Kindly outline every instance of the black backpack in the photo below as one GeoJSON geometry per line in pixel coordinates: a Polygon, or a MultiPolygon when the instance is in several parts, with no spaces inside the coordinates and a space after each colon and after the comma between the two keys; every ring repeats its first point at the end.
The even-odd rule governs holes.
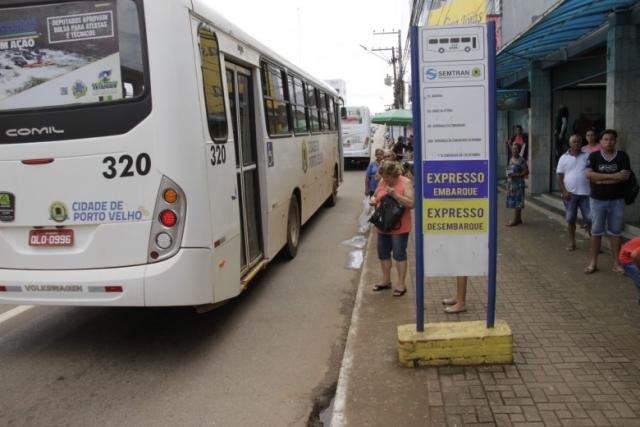
{"type": "Polygon", "coordinates": [[[381,231],[386,232],[392,231],[400,228],[400,221],[405,209],[396,199],[390,196],[384,196],[379,205],[369,219],[369,221],[381,231]]]}
{"type": "Polygon", "coordinates": [[[630,205],[634,203],[640,191],[640,187],[637,180],[635,175],[632,170],[630,176],[625,183],[624,199],[626,205],[630,205]]]}

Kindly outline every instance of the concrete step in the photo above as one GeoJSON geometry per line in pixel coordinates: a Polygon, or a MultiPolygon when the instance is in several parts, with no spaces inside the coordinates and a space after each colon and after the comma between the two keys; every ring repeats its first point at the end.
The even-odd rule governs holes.
{"type": "MultiPolygon", "coordinates": [[[[560,193],[546,193],[531,196],[527,198],[537,206],[564,217],[564,205],[560,196],[560,193]]],[[[640,223],[625,223],[623,234],[623,238],[626,240],[640,236],[640,223]]]]}

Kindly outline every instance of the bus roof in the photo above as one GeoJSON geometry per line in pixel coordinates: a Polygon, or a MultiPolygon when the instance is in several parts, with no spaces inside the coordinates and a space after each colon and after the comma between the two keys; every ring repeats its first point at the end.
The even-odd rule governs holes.
{"type": "Polygon", "coordinates": [[[239,27],[231,22],[219,13],[209,4],[207,0],[192,0],[193,10],[201,16],[212,23],[215,28],[236,39],[252,47],[266,57],[266,58],[276,62],[285,67],[292,72],[306,79],[311,82],[318,88],[325,90],[337,98],[339,95],[331,86],[319,79],[311,75],[287,60],[251,36],[239,27]]]}

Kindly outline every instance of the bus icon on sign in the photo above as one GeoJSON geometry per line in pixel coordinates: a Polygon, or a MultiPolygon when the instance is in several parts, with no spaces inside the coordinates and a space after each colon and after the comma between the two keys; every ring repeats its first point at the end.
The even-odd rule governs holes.
{"type": "Polygon", "coordinates": [[[436,51],[442,54],[452,52],[469,52],[479,49],[477,36],[453,36],[449,37],[428,38],[427,50],[436,51]]]}

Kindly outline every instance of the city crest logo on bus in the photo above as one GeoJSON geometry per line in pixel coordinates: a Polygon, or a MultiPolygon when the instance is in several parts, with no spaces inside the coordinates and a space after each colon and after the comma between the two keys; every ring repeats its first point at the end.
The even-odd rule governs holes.
{"type": "Polygon", "coordinates": [[[0,222],[11,222],[15,220],[15,197],[12,193],[6,192],[0,192],[0,222]]]}
{"type": "Polygon", "coordinates": [[[86,84],[79,80],[73,84],[72,89],[72,93],[75,98],[78,99],[85,96],[88,92],[88,88],[86,84]]]}
{"type": "Polygon", "coordinates": [[[68,211],[66,205],[61,202],[57,201],[52,203],[49,210],[50,214],[50,219],[54,221],[59,223],[63,222],[68,219],[68,211]]]}

